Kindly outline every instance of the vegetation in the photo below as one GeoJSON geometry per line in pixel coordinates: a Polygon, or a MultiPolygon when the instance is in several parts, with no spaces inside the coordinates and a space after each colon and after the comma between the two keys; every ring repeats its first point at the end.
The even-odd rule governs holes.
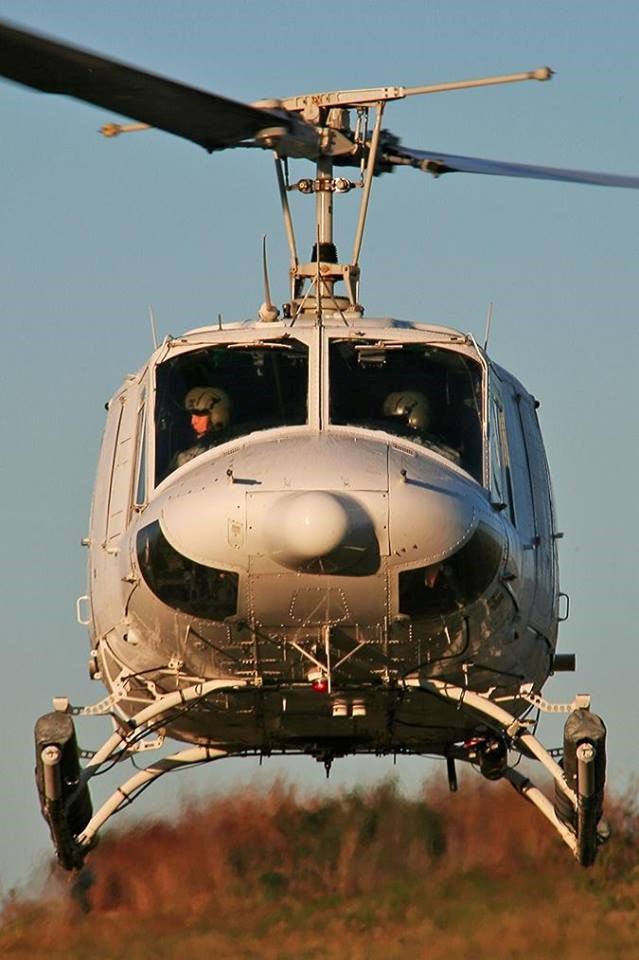
{"type": "Polygon", "coordinates": [[[592,869],[583,871],[533,808],[505,785],[472,781],[463,782],[459,795],[450,795],[440,786],[428,787],[421,798],[403,798],[393,783],[336,797],[299,798],[294,790],[280,785],[265,795],[250,791],[184,809],[177,821],[145,823],[108,835],[90,858],[90,869],[71,885],[54,867],[42,892],[31,900],[14,895],[5,903],[0,932],[0,955],[15,960],[120,960],[170,960],[187,956],[192,960],[301,960],[407,960],[541,958],[639,958],[639,814],[631,795],[607,804],[615,836],[592,869]]]}

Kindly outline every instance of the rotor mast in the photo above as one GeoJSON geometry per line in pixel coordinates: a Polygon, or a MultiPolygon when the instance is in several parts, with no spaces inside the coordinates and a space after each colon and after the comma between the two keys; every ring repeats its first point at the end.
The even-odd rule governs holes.
{"type": "MultiPolygon", "coordinates": [[[[373,176],[404,165],[435,176],[458,172],[639,189],[639,177],[462,156],[405,146],[390,132],[380,130],[384,103],[412,96],[532,80],[547,81],[553,74],[548,66],[518,73],[411,87],[394,86],[314,93],[247,104],[169,79],[113,59],[0,21],[0,75],[47,94],[65,95],[126,116],[132,122],[106,124],[101,130],[107,137],[152,127],[183,138],[211,152],[235,148],[257,148],[275,151],[278,182],[291,261],[291,302],[284,307],[290,317],[313,311],[321,318],[323,297],[347,322],[363,313],[358,301],[360,253],[373,176]],[[347,192],[356,187],[363,190],[351,261],[339,264],[333,240],[333,194],[347,192]],[[288,198],[290,190],[315,194],[315,248],[308,263],[299,262],[288,198]],[[316,163],[316,177],[288,183],[288,160],[303,159],[316,163]],[[334,176],[334,166],[360,168],[358,181],[334,176]],[[374,129],[369,137],[367,123],[371,106],[377,111],[374,129]],[[336,281],[343,281],[346,296],[335,297],[336,281]],[[350,126],[350,111],[358,114],[354,131],[350,126]]],[[[278,313],[268,296],[259,318],[269,320],[278,313]]]]}
{"type": "MultiPolygon", "coordinates": [[[[321,322],[322,302],[332,307],[346,320],[364,313],[358,299],[360,272],[359,262],[373,179],[379,157],[382,130],[381,123],[386,102],[411,96],[531,80],[549,80],[553,71],[545,67],[527,72],[415,87],[386,87],[312,94],[276,101],[277,108],[296,113],[306,122],[314,125],[318,134],[315,179],[304,178],[293,184],[289,183],[285,136],[281,151],[274,136],[271,142],[275,150],[277,177],[290,256],[291,302],[285,309],[294,318],[311,310],[321,322]],[[355,187],[363,189],[350,263],[339,263],[334,240],[333,193],[346,193],[355,187]],[[300,264],[298,257],[291,214],[287,195],[293,189],[305,194],[315,193],[315,237],[310,262],[300,264]],[[359,159],[361,175],[357,181],[334,177],[334,158],[343,158],[346,154],[351,164],[359,159]],[[367,134],[368,116],[371,107],[375,108],[375,121],[370,139],[367,134]],[[351,132],[349,115],[352,108],[358,111],[358,122],[355,132],[351,132]],[[344,284],[346,296],[336,297],[334,287],[340,279],[344,284]]],[[[261,138],[263,146],[270,140],[274,131],[268,130],[261,138]]]]}

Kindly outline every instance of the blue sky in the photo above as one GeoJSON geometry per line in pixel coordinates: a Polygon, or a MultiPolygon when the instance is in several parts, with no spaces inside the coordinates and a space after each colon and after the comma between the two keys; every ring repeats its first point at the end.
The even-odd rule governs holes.
{"type": "MultiPolygon", "coordinates": [[[[105,400],[151,350],[147,305],[154,304],[161,336],[224,318],[252,317],[261,301],[260,236],[268,232],[275,299],[287,297],[286,252],[269,154],[233,151],[211,157],[191,144],[154,131],[105,142],[95,130],[112,117],[94,108],[0,83],[2,197],[0,315],[3,346],[0,490],[2,504],[4,637],[2,825],[0,829],[0,892],[26,876],[49,849],[32,782],[32,725],[54,694],[67,693],[75,703],[97,701],[102,690],[86,679],[87,637],[75,621],[74,599],[85,591],[81,538],[85,533],[105,400]]],[[[560,631],[560,650],[578,654],[578,673],[551,680],[546,694],[560,701],[587,690],[608,724],[611,780],[620,787],[638,770],[634,733],[639,717],[636,698],[635,577],[639,511],[635,489],[639,462],[635,393],[639,344],[637,317],[637,231],[639,192],[460,175],[435,179],[404,169],[375,183],[363,253],[362,299],[369,313],[449,324],[483,337],[487,305],[495,302],[490,352],[539,398],[561,529],[562,588],[571,596],[571,617],[560,631]]],[[[557,71],[553,81],[416,98],[388,107],[384,123],[411,146],[483,157],[639,174],[639,90],[635,76],[639,7],[635,2],[575,3],[568,0],[357,3],[347,1],[324,8],[309,2],[118,0],[106,2],[0,0],[0,16],[240,101],[330,89],[393,84],[413,85],[549,66],[557,71]]],[[[321,789],[323,771],[309,760],[287,765],[229,762],[143,798],[137,813],[156,813],[175,796],[284,770],[300,786],[321,789]]],[[[337,784],[388,774],[389,765],[371,760],[335,766],[337,784]]],[[[422,761],[401,760],[395,771],[409,788],[432,769],[422,761]]],[[[560,725],[546,722],[546,742],[559,743],[560,725]]],[[[96,735],[85,723],[84,745],[95,746],[96,735]]],[[[343,203],[349,221],[354,203],[351,194],[343,203]]],[[[312,239],[299,236],[301,251],[312,239]]]]}

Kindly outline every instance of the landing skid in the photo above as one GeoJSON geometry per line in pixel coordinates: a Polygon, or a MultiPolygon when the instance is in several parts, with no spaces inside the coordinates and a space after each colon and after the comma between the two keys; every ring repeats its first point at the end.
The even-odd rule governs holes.
{"type": "Polygon", "coordinates": [[[480,742],[477,750],[480,769],[488,779],[507,779],[517,792],[533,803],[554,828],[582,866],[589,866],[594,863],[599,846],[609,838],[609,829],[601,818],[605,780],[605,727],[600,718],[589,711],[589,697],[577,697],[573,703],[565,705],[552,704],[524,689],[506,700],[525,699],[547,712],[569,712],[564,734],[563,767],[558,764],[551,754],[529,730],[526,722],[516,718],[487,694],[482,694],[438,680],[410,677],[405,680],[407,687],[422,689],[458,704],[459,708],[476,712],[495,733],[504,750],[493,750],[494,762],[488,749],[493,742],[489,736],[480,742]],[[513,750],[521,756],[538,760],[552,776],[555,786],[554,803],[529,779],[507,764],[507,750],[513,750]]]}
{"type": "MultiPolygon", "coordinates": [[[[569,847],[580,864],[588,866],[594,862],[599,845],[608,837],[601,818],[605,773],[605,728],[601,720],[589,711],[589,698],[578,698],[570,705],[547,704],[524,688],[513,697],[492,698],[494,691],[482,694],[441,681],[414,676],[404,679],[406,688],[421,690],[457,704],[459,709],[474,714],[486,730],[469,744],[453,746],[447,758],[451,790],[457,787],[454,765],[455,759],[477,763],[487,779],[507,779],[517,792],[533,803],[569,847]],[[529,730],[526,721],[519,720],[504,707],[504,702],[523,699],[551,712],[569,712],[564,739],[563,768],[529,730]],[[535,784],[508,764],[508,751],[540,761],[555,783],[554,803],[535,784]]],[[[93,814],[88,785],[92,777],[143,750],[157,748],[164,738],[144,739],[173,717],[177,709],[191,709],[214,694],[247,686],[244,682],[212,680],[169,694],[163,694],[125,722],[119,717],[116,730],[81,769],[71,713],[88,716],[112,711],[112,701],[104,707],[70,708],[66,701],[56,702],[57,711],[43,716],[36,725],[36,777],[43,815],[48,822],[59,861],[66,870],[80,869],[96,842],[99,831],[114,814],[132,803],[142,790],[167,773],[246,752],[194,745],[157,761],[129,777],[93,814]]]]}
{"type": "MultiPolygon", "coordinates": [[[[242,687],[245,683],[214,680],[198,683],[185,689],[162,695],[125,722],[119,721],[118,728],[92,756],[84,768],[80,768],[71,712],[78,714],[93,715],[107,712],[118,705],[109,699],[104,709],[88,708],[73,710],[66,701],[53,702],[59,709],[40,718],[35,727],[36,751],[36,777],[42,812],[49,826],[59,862],[66,869],[80,869],[87,854],[96,843],[98,832],[114,813],[133,802],[137,794],[152,782],[167,773],[188,765],[208,762],[230,755],[225,751],[205,746],[188,748],[140,770],[117,789],[93,816],[88,787],[89,780],[109,767],[139,752],[144,737],[169,717],[177,709],[195,705],[213,694],[242,687]]],[[[163,737],[145,746],[160,746],[163,737]]]]}

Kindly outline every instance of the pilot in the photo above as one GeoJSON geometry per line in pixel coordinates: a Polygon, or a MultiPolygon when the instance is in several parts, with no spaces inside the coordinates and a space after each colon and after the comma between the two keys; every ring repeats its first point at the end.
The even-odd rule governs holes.
{"type": "Polygon", "coordinates": [[[424,393],[413,390],[406,390],[388,394],[383,405],[383,412],[384,416],[395,421],[396,425],[395,431],[415,442],[435,450],[453,462],[459,464],[460,460],[459,451],[450,446],[442,436],[437,428],[438,419],[435,415],[431,403],[424,393]]]}
{"type": "Polygon", "coordinates": [[[383,405],[383,412],[384,416],[395,419],[401,428],[407,429],[409,433],[423,434],[432,419],[432,411],[427,397],[421,392],[410,390],[390,393],[386,398],[383,405]]]}
{"type": "Polygon", "coordinates": [[[179,467],[188,462],[220,442],[223,438],[223,434],[229,426],[231,418],[231,402],[227,393],[222,389],[215,387],[193,387],[186,395],[184,401],[184,408],[190,416],[190,421],[195,441],[192,446],[177,454],[175,461],[175,467],[179,467]]]}

